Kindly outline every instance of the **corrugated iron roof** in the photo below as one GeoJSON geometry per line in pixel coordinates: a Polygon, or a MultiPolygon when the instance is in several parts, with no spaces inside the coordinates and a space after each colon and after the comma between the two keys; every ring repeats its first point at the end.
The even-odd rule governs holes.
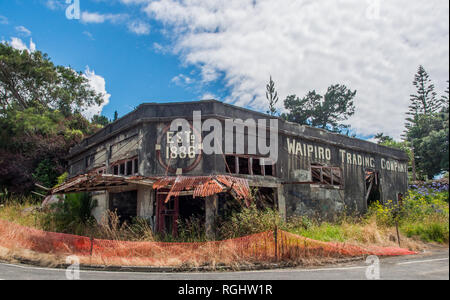
{"type": "Polygon", "coordinates": [[[88,191],[99,191],[111,188],[130,185],[131,184],[151,186],[154,189],[169,189],[166,200],[166,203],[173,196],[179,196],[180,193],[186,191],[192,191],[194,197],[206,197],[223,192],[231,192],[235,198],[245,201],[248,206],[250,203],[250,190],[248,180],[241,178],[225,175],[197,176],[167,176],[163,177],[123,176],[107,174],[99,174],[91,173],[77,176],[58,186],[51,190],[49,194],[59,194],[88,191]]]}
{"type": "Polygon", "coordinates": [[[121,186],[126,186],[132,184],[148,185],[152,186],[155,181],[155,178],[144,177],[140,176],[133,176],[129,177],[107,174],[100,174],[91,173],[87,174],[83,174],[70,179],[64,183],[54,188],[50,191],[50,194],[60,194],[77,192],[90,191],[97,191],[106,190],[109,188],[121,186]]]}
{"type": "Polygon", "coordinates": [[[249,205],[250,197],[250,190],[248,182],[246,179],[225,175],[213,175],[209,176],[195,176],[197,177],[188,176],[164,177],[157,180],[153,186],[156,189],[168,188],[169,190],[165,201],[168,202],[172,196],[178,196],[183,191],[193,191],[193,197],[206,197],[223,192],[231,192],[235,197],[245,201],[249,205]]]}

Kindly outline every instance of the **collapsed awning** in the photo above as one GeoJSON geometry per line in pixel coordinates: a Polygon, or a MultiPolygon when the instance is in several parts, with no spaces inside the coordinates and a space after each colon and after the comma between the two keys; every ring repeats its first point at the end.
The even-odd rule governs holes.
{"type": "Polygon", "coordinates": [[[249,204],[251,197],[249,185],[246,179],[225,175],[199,176],[176,176],[154,177],[131,176],[131,177],[106,174],[95,174],[91,173],[77,176],[58,186],[51,190],[49,194],[63,194],[81,192],[87,192],[108,190],[114,188],[132,185],[145,185],[157,190],[166,189],[168,190],[166,202],[173,196],[179,196],[181,192],[187,192],[192,193],[193,197],[206,197],[225,192],[229,192],[235,197],[249,204]]]}
{"type": "Polygon", "coordinates": [[[251,196],[248,182],[246,179],[225,175],[213,175],[211,176],[201,176],[191,177],[187,176],[165,177],[158,180],[154,183],[153,187],[158,190],[163,189],[169,189],[165,202],[168,202],[172,196],[178,197],[182,191],[193,191],[193,197],[205,197],[224,192],[228,192],[232,193],[234,197],[245,201],[249,204],[251,196]]]}
{"type": "Polygon", "coordinates": [[[64,183],[58,186],[51,190],[50,194],[61,194],[81,192],[98,191],[107,190],[111,188],[118,187],[127,186],[131,184],[138,184],[143,185],[152,186],[155,181],[155,178],[151,178],[138,176],[134,176],[130,177],[106,174],[94,174],[86,174],[80,175],[70,179],[64,183]]]}

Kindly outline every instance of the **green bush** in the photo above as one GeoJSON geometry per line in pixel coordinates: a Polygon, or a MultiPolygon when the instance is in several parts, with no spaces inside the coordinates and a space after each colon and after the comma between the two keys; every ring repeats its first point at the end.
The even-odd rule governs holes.
{"type": "Polygon", "coordinates": [[[45,230],[76,234],[81,234],[85,232],[87,227],[95,222],[95,221],[91,213],[93,209],[97,206],[96,202],[92,200],[91,196],[87,193],[80,193],[76,194],[69,194],[65,196],[64,201],[52,205],[51,209],[44,215],[43,225],[45,230]]]}
{"type": "Polygon", "coordinates": [[[56,164],[50,160],[49,159],[45,159],[40,162],[39,163],[37,167],[34,171],[32,175],[34,179],[35,180],[46,187],[53,187],[57,182],[58,175],[59,175],[56,169],[56,164]]]}
{"type": "Polygon", "coordinates": [[[233,213],[229,220],[221,222],[218,227],[220,236],[225,239],[243,236],[262,232],[272,230],[277,226],[281,228],[285,226],[278,211],[273,209],[265,209],[261,210],[257,208],[255,204],[253,204],[249,207],[244,207],[241,211],[233,213]]]}
{"type": "Polygon", "coordinates": [[[408,237],[418,237],[422,240],[427,242],[448,243],[449,241],[449,228],[448,224],[443,223],[434,221],[435,222],[413,223],[407,223],[402,226],[401,229],[408,237]]]}
{"type": "Polygon", "coordinates": [[[369,208],[369,216],[375,216],[378,225],[385,226],[394,226],[398,220],[401,231],[409,237],[417,237],[424,241],[428,242],[449,243],[449,216],[448,191],[434,191],[431,189],[424,189],[420,190],[410,190],[404,199],[402,208],[390,202],[386,205],[376,203],[369,208]]]}

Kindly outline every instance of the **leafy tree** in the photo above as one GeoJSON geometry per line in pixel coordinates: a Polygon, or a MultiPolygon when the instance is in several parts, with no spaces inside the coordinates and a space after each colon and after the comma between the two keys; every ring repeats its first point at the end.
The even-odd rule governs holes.
{"type": "Polygon", "coordinates": [[[40,162],[32,175],[35,180],[41,184],[45,186],[50,188],[54,186],[57,182],[57,179],[59,175],[59,173],[56,169],[56,164],[52,161],[48,159],[45,159],[40,162]]]}
{"type": "Polygon", "coordinates": [[[391,142],[395,140],[391,137],[386,135],[383,134],[385,133],[379,133],[374,136],[374,137],[377,141],[378,144],[383,144],[381,145],[391,142]]]}
{"type": "Polygon", "coordinates": [[[295,95],[288,96],[284,102],[285,108],[290,112],[282,115],[286,120],[304,125],[309,125],[315,127],[329,130],[335,132],[347,132],[350,126],[342,123],[355,113],[354,99],[356,92],[349,89],[344,85],[337,84],[329,87],[323,97],[315,91],[310,91],[302,100],[295,95]]]}
{"type": "Polygon", "coordinates": [[[434,85],[428,75],[423,66],[419,66],[418,70],[414,77],[413,84],[416,89],[416,93],[411,95],[409,108],[404,137],[414,149],[416,166],[418,173],[431,178],[444,171],[448,171],[449,159],[448,161],[449,134],[448,101],[448,86],[444,95],[437,99],[434,85]]]}
{"type": "Polygon", "coordinates": [[[88,80],[81,72],[77,72],[68,67],[54,65],[46,54],[41,53],[40,51],[30,52],[26,50],[18,50],[13,48],[7,44],[0,43],[0,105],[1,109],[0,114],[4,114],[7,109],[14,109],[23,110],[34,107],[42,110],[49,109],[57,109],[66,116],[70,115],[74,112],[80,112],[85,108],[95,104],[100,104],[104,101],[101,94],[96,92],[89,84],[88,80]]]}
{"type": "MultiPolygon", "coordinates": [[[[409,157],[408,168],[409,171],[412,171],[412,158],[413,152],[412,154],[411,148],[408,142],[406,141],[397,141],[393,138],[383,133],[379,133],[375,135],[375,139],[378,139],[377,143],[380,145],[386,146],[387,147],[399,149],[405,152],[408,156],[409,157]]],[[[411,174],[411,172],[408,173],[411,174]]]]}
{"type": "Polygon", "coordinates": [[[66,67],[56,66],[51,62],[47,55],[40,52],[19,51],[6,44],[0,43],[0,187],[6,187],[13,193],[26,193],[32,190],[36,181],[50,187],[55,183],[56,177],[64,172],[67,165],[65,158],[70,148],[80,141],[84,135],[92,134],[98,128],[81,115],[81,111],[90,105],[101,103],[102,97],[91,88],[85,76],[66,67]]]}
{"type": "Polygon", "coordinates": [[[100,125],[103,127],[109,124],[110,123],[107,117],[100,115],[94,115],[92,119],[92,123],[100,125]]]}
{"type": "Polygon", "coordinates": [[[449,167],[449,117],[448,113],[442,112],[441,113],[427,114],[420,115],[416,118],[416,122],[414,126],[409,128],[407,135],[408,140],[413,141],[416,158],[417,169],[429,178],[432,178],[444,171],[448,171],[449,167]]]}
{"type": "Polygon", "coordinates": [[[279,101],[278,94],[275,89],[275,84],[273,80],[272,81],[272,76],[270,76],[270,80],[266,87],[266,97],[268,101],[269,106],[269,110],[267,112],[268,115],[274,116],[278,114],[276,107],[276,105],[279,101]]]}

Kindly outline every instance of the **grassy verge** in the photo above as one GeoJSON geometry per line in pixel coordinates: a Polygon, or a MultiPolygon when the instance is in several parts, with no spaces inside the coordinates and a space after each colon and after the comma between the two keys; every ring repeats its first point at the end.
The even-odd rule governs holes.
{"type": "MultiPolygon", "coordinates": [[[[228,220],[219,222],[218,235],[220,239],[233,238],[273,230],[276,225],[281,229],[312,239],[328,242],[337,242],[367,245],[392,246],[398,245],[395,226],[397,222],[400,230],[402,246],[415,250],[421,247],[420,242],[431,242],[443,244],[449,244],[449,216],[448,191],[431,187],[411,189],[400,207],[390,203],[386,205],[377,204],[371,207],[367,215],[363,217],[343,217],[338,221],[332,223],[328,222],[321,222],[303,217],[290,218],[287,222],[283,222],[277,212],[271,209],[259,210],[254,206],[242,210],[231,215],[228,220]]],[[[80,196],[70,199],[63,205],[57,205],[49,210],[36,209],[36,204],[32,198],[9,199],[0,206],[0,218],[26,226],[47,231],[69,233],[103,239],[141,241],[205,242],[204,227],[199,220],[192,219],[179,223],[179,234],[178,238],[154,235],[149,225],[143,219],[136,219],[130,224],[120,224],[116,214],[110,213],[102,224],[97,224],[86,211],[93,205],[87,197],[80,196]]]]}

